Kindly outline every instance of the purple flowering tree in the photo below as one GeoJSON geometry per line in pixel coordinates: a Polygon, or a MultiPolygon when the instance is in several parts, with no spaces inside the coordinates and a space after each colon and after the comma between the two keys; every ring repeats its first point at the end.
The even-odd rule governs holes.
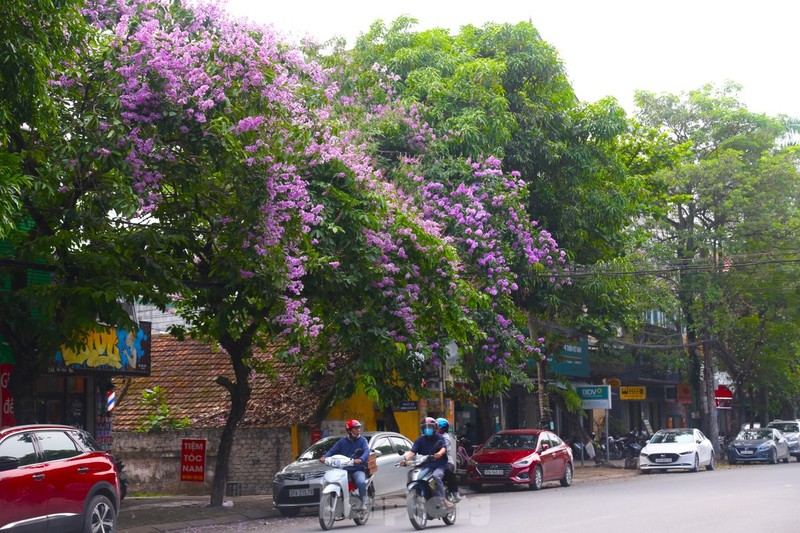
{"type": "MultiPolygon", "coordinates": [[[[540,229],[527,213],[528,187],[516,171],[506,175],[498,158],[491,157],[475,160],[455,155],[454,147],[463,142],[463,133],[434,127],[424,119],[432,112],[423,105],[402,101],[394,87],[399,78],[375,63],[370,69],[354,69],[346,59],[336,65],[343,93],[338,113],[352,123],[361,125],[375,162],[423,219],[442,228],[442,234],[459,254],[459,276],[471,286],[473,294],[464,304],[465,314],[479,327],[457,341],[461,357],[453,372],[470,387],[470,396],[478,402],[482,416],[489,417],[488,402],[509,388],[512,382],[530,383],[527,366],[541,364],[541,340],[526,333],[526,314],[517,304],[521,299],[520,278],[533,273],[543,274],[564,270],[566,255],[547,232],[540,229]]],[[[434,364],[442,364],[441,352],[431,356],[434,364]]],[[[441,338],[442,344],[454,339],[441,338]]]]}
{"type": "Polygon", "coordinates": [[[98,158],[118,158],[121,170],[129,177],[128,198],[137,201],[136,212],[126,218],[125,248],[141,250],[136,263],[140,278],[151,283],[144,296],[164,305],[165,294],[173,294],[173,304],[189,326],[172,331],[214,344],[229,355],[236,378],[218,377],[232,401],[222,434],[210,504],[221,505],[235,428],[245,415],[254,372],[270,372],[269,364],[254,357],[254,348],[285,339],[285,357],[302,365],[311,378],[318,372],[345,372],[358,378],[339,390],[358,386],[386,406],[418,386],[423,361],[435,355],[441,338],[461,339],[474,326],[465,304],[473,288],[459,278],[459,255],[443,236],[441,224],[427,219],[375,170],[359,141],[362,136],[336,117],[332,105],[338,89],[321,68],[267,30],[230,19],[213,4],[188,8],[177,2],[129,0],[114,4],[98,2],[86,13],[109,40],[98,49],[94,69],[76,69],[58,83],[66,90],[77,90],[95,75],[108,88],[108,118],[92,123],[93,131],[108,135],[110,147],[98,149],[98,158]],[[344,351],[346,362],[337,367],[331,354],[344,351]]]}

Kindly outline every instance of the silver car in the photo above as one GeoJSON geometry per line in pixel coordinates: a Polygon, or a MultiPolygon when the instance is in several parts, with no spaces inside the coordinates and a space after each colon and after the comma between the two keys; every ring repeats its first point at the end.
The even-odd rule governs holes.
{"type": "MultiPolygon", "coordinates": [[[[341,436],[329,436],[318,441],[305,450],[295,461],[286,466],[276,474],[273,483],[273,504],[284,517],[296,516],[303,507],[318,507],[320,499],[320,493],[324,472],[331,468],[319,462],[319,458],[332,448],[341,436]]],[[[374,476],[375,497],[382,497],[403,493],[406,487],[407,470],[394,467],[400,459],[399,455],[409,450],[414,443],[401,434],[393,432],[362,432],[368,442],[370,450],[376,454],[377,471],[374,476]]]]}
{"type": "Polygon", "coordinates": [[[789,447],[789,453],[800,463],[800,421],[796,420],[774,420],[767,425],[768,428],[774,428],[780,430],[787,440],[789,447]]]}

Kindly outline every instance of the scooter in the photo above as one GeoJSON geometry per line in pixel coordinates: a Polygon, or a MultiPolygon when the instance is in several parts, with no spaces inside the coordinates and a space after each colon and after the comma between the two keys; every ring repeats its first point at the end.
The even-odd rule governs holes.
{"type": "Polygon", "coordinates": [[[428,520],[441,519],[446,525],[452,525],[456,522],[457,511],[456,500],[445,486],[445,498],[454,505],[450,508],[434,494],[433,485],[435,481],[433,474],[434,470],[424,464],[430,456],[418,455],[407,461],[401,461],[395,465],[412,467],[408,474],[406,506],[409,519],[415,530],[422,530],[427,526],[428,520]]]}
{"type": "MultiPolygon", "coordinates": [[[[374,494],[373,477],[368,475],[366,480],[367,488],[364,508],[360,508],[360,499],[354,482],[350,480],[348,473],[344,468],[354,464],[354,459],[343,455],[334,455],[325,459],[325,464],[334,468],[325,472],[322,482],[321,497],[319,507],[319,522],[322,529],[327,530],[331,529],[335,521],[351,519],[358,525],[365,525],[371,515],[374,502],[374,494]]],[[[355,457],[360,456],[362,451],[356,449],[355,457]]]]}

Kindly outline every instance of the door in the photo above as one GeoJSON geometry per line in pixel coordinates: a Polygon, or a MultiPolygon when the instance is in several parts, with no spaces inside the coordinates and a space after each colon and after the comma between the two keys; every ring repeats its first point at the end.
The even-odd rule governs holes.
{"type": "Polygon", "coordinates": [[[539,451],[543,473],[544,480],[549,480],[553,479],[558,468],[558,462],[557,451],[551,442],[549,433],[542,433],[539,439],[540,453],[539,451]]]}
{"type": "MultiPolygon", "coordinates": [[[[76,444],[64,431],[56,430],[44,430],[35,432],[44,461],[47,468],[46,479],[48,515],[52,516],[51,520],[73,522],[82,515],[84,502],[93,483],[92,474],[90,466],[90,454],[83,453],[76,444]]],[[[51,531],[59,531],[65,529],[57,523],[50,523],[47,528],[51,531]]]]}
{"type": "Polygon", "coordinates": [[[46,501],[45,465],[40,462],[34,443],[33,433],[21,433],[8,436],[0,444],[0,456],[14,457],[20,461],[18,468],[0,472],[0,520],[0,528],[12,523],[20,523],[20,528],[13,531],[38,532],[46,529],[47,516],[46,501]]]}

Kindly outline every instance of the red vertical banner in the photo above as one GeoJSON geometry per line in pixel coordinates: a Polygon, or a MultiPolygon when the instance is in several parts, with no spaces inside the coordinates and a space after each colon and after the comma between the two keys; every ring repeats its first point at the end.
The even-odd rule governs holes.
{"type": "Polygon", "coordinates": [[[14,401],[8,388],[8,384],[13,367],[13,364],[0,364],[0,427],[8,427],[16,425],[14,415],[14,401]]]}
{"type": "Polygon", "coordinates": [[[205,478],[206,454],[206,439],[182,439],[181,450],[181,481],[187,481],[204,482],[205,478]]]}

